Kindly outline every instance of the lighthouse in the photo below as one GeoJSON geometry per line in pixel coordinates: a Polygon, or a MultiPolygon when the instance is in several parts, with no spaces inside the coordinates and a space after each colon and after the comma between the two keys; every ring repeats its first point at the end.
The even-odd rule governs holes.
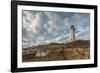
{"type": "Polygon", "coordinates": [[[75,41],[76,40],[75,37],[75,29],[74,25],[71,25],[70,28],[69,38],[69,42],[75,41]]]}

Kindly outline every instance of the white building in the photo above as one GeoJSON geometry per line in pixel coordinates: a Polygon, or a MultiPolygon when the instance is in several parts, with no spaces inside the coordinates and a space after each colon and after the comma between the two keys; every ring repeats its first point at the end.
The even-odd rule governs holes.
{"type": "Polygon", "coordinates": [[[70,29],[69,38],[69,42],[75,41],[76,40],[75,35],[75,29],[74,25],[71,25],[70,29]]]}

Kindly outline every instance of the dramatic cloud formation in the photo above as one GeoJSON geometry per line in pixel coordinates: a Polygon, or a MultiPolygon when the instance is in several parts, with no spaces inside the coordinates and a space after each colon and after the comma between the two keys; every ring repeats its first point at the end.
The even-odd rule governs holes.
{"type": "Polygon", "coordinates": [[[23,47],[28,47],[34,45],[45,44],[53,42],[64,43],[68,41],[69,33],[69,27],[72,25],[74,25],[76,29],[76,39],[80,39],[89,40],[90,38],[90,14],[88,13],[79,13],[63,12],[49,12],[37,11],[27,10],[23,10],[22,15],[23,19],[22,24],[22,41],[23,47]]]}

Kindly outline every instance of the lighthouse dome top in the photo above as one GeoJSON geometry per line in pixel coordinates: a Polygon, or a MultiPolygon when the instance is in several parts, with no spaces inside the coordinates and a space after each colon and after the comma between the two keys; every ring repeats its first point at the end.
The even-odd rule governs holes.
{"type": "Polygon", "coordinates": [[[71,25],[71,29],[75,29],[74,25],[71,25]]]}

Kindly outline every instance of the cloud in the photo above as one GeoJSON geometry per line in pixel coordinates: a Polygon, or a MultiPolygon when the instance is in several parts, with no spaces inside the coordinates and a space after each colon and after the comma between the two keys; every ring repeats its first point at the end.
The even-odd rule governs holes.
{"type": "Polygon", "coordinates": [[[68,41],[69,33],[69,29],[71,25],[74,25],[76,29],[76,31],[78,31],[80,32],[76,32],[76,37],[82,39],[89,39],[89,35],[90,31],[89,31],[90,29],[89,14],[79,13],[72,13],[68,12],[70,13],[66,12],[67,13],[63,12],[65,13],[61,12],[48,12],[44,11],[46,12],[40,11],[24,10],[23,13],[23,21],[22,36],[23,34],[22,39],[23,47],[28,47],[32,45],[36,45],[43,44],[51,43],[53,42],[64,43],[68,41]]]}
{"type": "Polygon", "coordinates": [[[42,20],[41,16],[42,18],[42,13],[37,13],[34,19],[33,18],[31,25],[32,23],[31,28],[32,26],[32,31],[36,33],[39,29],[42,21],[40,20],[42,20]]]}
{"type": "Polygon", "coordinates": [[[80,13],[75,13],[72,18],[77,18],[75,19],[80,20],[81,17],[80,13]]]}
{"type": "Polygon", "coordinates": [[[66,17],[64,20],[64,23],[68,30],[70,29],[71,25],[75,25],[74,24],[73,22],[70,22],[70,19],[66,17]]]}
{"type": "Polygon", "coordinates": [[[28,10],[30,11],[26,10],[23,10],[22,14],[23,12],[23,16],[26,16],[26,18],[29,22],[30,21],[34,18],[34,16],[32,12],[33,11],[28,10]]]}
{"type": "Polygon", "coordinates": [[[54,12],[52,12],[46,13],[47,16],[49,20],[48,19],[49,31],[55,31],[53,32],[57,31],[59,26],[57,27],[59,20],[59,18],[55,12],[53,13],[54,12]]]}
{"type": "Polygon", "coordinates": [[[24,48],[32,46],[33,45],[32,41],[31,43],[27,43],[23,42],[22,47],[24,48]]]}

